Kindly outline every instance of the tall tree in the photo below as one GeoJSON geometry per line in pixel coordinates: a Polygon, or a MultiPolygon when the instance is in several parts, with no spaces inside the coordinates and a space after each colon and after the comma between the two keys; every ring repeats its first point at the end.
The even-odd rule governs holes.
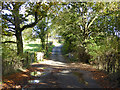
{"type": "MultiPolygon", "coordinates": [[[[3,27],[3,35],[9,36],[11,35],[15,35],[16,37],[16,42],[14,42],[15,43],[17,43],[17,50],[18,54],[22,54],[23,52],[23,46],[22,35],[22,31],[28,28],[34,27],[41,19],[47,16],[47,12],[53,4],[51,3],[53,2],[47,2],[49,3],[45,2],[47,3],[39,2],[38,3],[36,2],[32,3],[28,2],[3,2],[2,5],[3,3],[2,7],[2,11],[5,12],[6,13],[2,13],[3,27]],[[30,16],[31,14],[34,18],[34,20],[30,22],[29,23],[27,17],[30,16]],[[9,11],[9,13],[7,13],[4,11],[9,11]]],[[[14,41],[8,41],[6,42],[3,43],[13,43],[13,42],[14,41]]]]}
{"type": "MultiPolygon", "coordinates": [[[[102,30],[103,31],[105,32],[110,30],[108,30],[108,26],[110,28],[111,26],[109,22],[112,22],[113,25],[114,23],[113,24],[114,20],[114,19],[115,18],[111,17],[115,15],[113,14],[114,12],[116,16],[117,15],[119,11],[118,9],[118,5],[120,5],[116,2],[109,3],[101,2],[70,2],[72,3],[68,3],[61,8],[62,9],[58,11],[59,13],[57,17],[53,20],[54,25],[57,26],[58,26],[58,28],[61,34],[63,34],[63,35],[65,38],[67,33],[69,35],[69,39],[70,39],[70,35],[75,35],[80,39],[77,39],[82,41],[81,44],[84,43],[85,39],[88,39],[91,34],[95,32],[100,32],[100,29],[97,28],[98,27],[100,28],[101,25],[103,25],[102,30]],[[109,26],[108,24],[109,23],[109,26]],[[106,30],[105,29],[106,27],[106,30]]],[[[111,30],[113,30],[114,31],[112,26],[111,30]]]]}
{"type": "Polygon", "coordinates": [[[44,51],[45,47],[45,42],[46,36],[48,32],[48,23],[45,18],[43,19],[37,24],[36,29],[33,30],[38,34],[38,36],[41,40],[42,44],[42,48],[44,51]]]}
{"type": "Polygon", "coordinates": [[[61,10],[58,11],[58,15],[57,16],[53,21],[55,28],[56,26],[58,30],[65,40],[67,42],[69,50],[70,51],[78,50],[78,52],[80,51],[79,48],[82,47],[85,52],[86,50],[85,51],[86,44],[86,40],[89,40],[91,35],[94,39],[97,36],[100,36],[96,38],[99,39],[103,38],[107,35],[110,35],[114,33],[115,21],[114,17],[118,14],[119,16],[119,12],[118,5],[120,5],[116,2],[107,3],[105,2],[73,2],[69,3],[63,5],[65,6],[62,6],[61,10]]]}

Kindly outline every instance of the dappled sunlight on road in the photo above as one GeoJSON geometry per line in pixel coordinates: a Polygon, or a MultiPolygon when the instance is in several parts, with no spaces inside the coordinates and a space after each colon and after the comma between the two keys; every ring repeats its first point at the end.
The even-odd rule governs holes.
{"type": "MultiPolygon", "coordinates": [[[[30,88],[36,89],[37,88],[52,88],[50,87],[57,88],[81,88],[94,87],[99,87],[99,86],[95,81],[91,79],[90,72],[84,71],[79,69],[75,67],[76,63],[71,63],[71,65],[67,64],[65,60],[61,53],[61,47],[63,47],[59,44],[57,44],[61,46],[55,46],[52,51],[52,56],[51,54],[50,59],[45,59],[37,63],[31,63],[31,67],[30,67],[27,69],[22,69],[21,67],[20,71],[22,71],[22,73],[18,75],[16,79],[18,81],[17,88],[20,85],[20,88],[23,88],[21,89],[26,90],[30,88]],[[19,82],[21,78],[21,85],[19,82]]],[[[10,85],[11,88],[11,82],[13,86],[13,84],[17,82],[16,81],[12,79],[8,79],[6,83],[10,85]]],[[[82,66],[80,67],[87,66],[84,64],[79,64],[78,66],[82,66]]],[[[14,76],[13,78],[15,78],[14,76]]]]}
{"type": "Polygon", "coordinates": [[[63,45],[59,43],[55,40],[53,40],[53,45],[58,46],[56,47],[63,45]]]}
{"type": "Polygon", "coordinates": [[[41,62],[36,64],[43,64],[53,66],[59,66],[57,67],[62,66],[66,66],[66,64],[62,62],[58,61],[50,60],[46,60],[42,61],[39,61],[41,62]]]}

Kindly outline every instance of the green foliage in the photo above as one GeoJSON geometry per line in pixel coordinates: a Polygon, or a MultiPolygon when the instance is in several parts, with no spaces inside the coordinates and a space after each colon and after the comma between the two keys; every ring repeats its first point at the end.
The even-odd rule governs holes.
{"type": "MultiPolygon", "coordinates": [[[[118,31],[120,30],[120,11],[119,6],[120,8],[120,3],[116,2],[66,2],[64,3],[60,2],[58,6],[56,2],[50,2],[48,6],[44,3],[29,3],[30,7],[25,11],[28,12],[25,16],[31,14],[36,17],[35,18],[35,22],[38,18],[42,21],[38,22],[37,20],[37,29],[35,30],[39,35],[37,36],[41,39],[42,45],[38,44],[29,44],[27,45],[33,48],[25,51],[33,51],[33,53],[38,51],[46,53],[45,54],[46,59],[50,54],[54,46],[52,44],[48,46],[45,42],[48,35],[50,33],[50,29],[52,30],[53,30],[53,36],[57,33],[62,36],[63,39],[64,37],[64,45],[62,49],[63,53],[64,54],[68,55],[70,53],[75,57],[70,60],[75,61],[90,62],[94,62],[94,63],[99,69],[100,65],[102,69],[108,71],[106,72],[112,73],[119,72],[120,68],[120,63],[119,56],[120,50],[119,46],[120,40],[115,34],[115,30],[118,31]],[[49,19],[52,23],[49,27],[48,24],[49,19]],[[51,9],[48,9],[50,5],[51,9]],[[37,18],[35,14],[39,15],[37,16],[37,18]],[[49,28],[51,25],[51,27],[49,30],[49,28]]],[[[8,46],[3,49],[4,53],[3,54],[3,58],[4,62],[9,61],[11,61],[7,64],[12,65],[12,66],[9,67],[16,67],[12,64],[9,64],[14,61],[20,62],[20,60],[24,58],[20,57],[18,57],[14,50],[12,52],[11,49],[12,46],[8,46]]],[[[29,38],[32,37],[32,30],[30,29],[31,30],[26,30],[23,34],[25,40],[31,39],[29,38]]],[[[3,33],[10,36],[14,33],[9,32],[9,33],[4,30],[9,27],[6,22],[5,20],[5,16],[3,20],[4,22],[3,29],[3,33]]],[[[12,12],[18,17],[21,19],[23,18],[18,14],[20,13],[12,12]]],[[[19,23],[16,25],[19,25],[21,29],[19,30],[23,30],[26,28],[21,28],[24,26],[23,25],[19,23]]],[[[15,29],[18,30],[20,29],[15,29]]],[[[4,67],[5,69],[5,64],[4,67]]]]}
{"type": "Polygon", "coordinates": [[[21,56],[17,55],[17,50],[12,47],[16,46],[13,44],[2,44],[2,63],[3,75],[9,74],[10,72],[10,74],[17,71],[19,69],[24,67],[28,67],[30,63],[30,55],[26,53],[25,53],[21,56]]]}
{"type": "MultiPolygon", "coordinates": [[[[118,20],[120,19],[119,17],[120,15],[118,7],[119,7],[119,3],[115,2],[77,2],[75,3],[71,2],[68,4],[67,2],[62,8],[63,10],[59,12],[59,13],[56,18],[52,20],[54,27],[64,39],[65,40],[63,48],[64,48],[64,52],[65,54],[70,53],[74,54],[74,57],[81,61],[93,61],[97,62],[96,65],[100,64],[100,63],[104,64],[106,61],[106,65],[105,65],[102,67],[107,66],[107,63],[109,63],[109,58],[110,60],[111,58],[110,63],[114,61],[117,63],[118,59],[115,57],[117,57],[118,49],[118,37],[115,36],[115,30],[114,32],[115,27],[118,31],[119,29],[118,20]],[[115,56],[114,60],[113,57],[113,56],[115,56]]],[[[109,64],[108,67],[110,67],[109,64]]]]}
{"type": "Polygon", "coordinates": [[[87,50],[88,54],[89,54],[94,58],[91,58],[91,60],[95,60],[97,57],[98,56],[101,54],[98,52],[100,50],[100,46],[97,45],[92,37],[91,38],[90,40],[86,40],[86,43],[89,42],[89,45],[88,43],[86,48],[88,51],[87,50]]]}
{"type": "Polygon", "coordinates": [[[32,28],[30,28],[23,31],[23,37],[24,41],[31,41],[36,39],[33,37],[33,33],[32,28]]]}
{"type": "MultiPolygon", "coordinates": [[[[43,3],[39,2],[13,2],[15,3],[11,2],[4,2],[2,3],[3,5],[2,10],[6,10],[10,12],[11,13],[10,15],[7,13],[2,13],[3,30],[2,34],[7,36],[11,36],[15,35],[16,39],[17,47],[17,51],[19,55],[23,54],[23,48],[22,33],[23,31],[33,27],[41,20],[45,18],[48,14],[47,12],[49,11],[52,5],[57,4],[54,2],[41,2],[43,3]],[[22,13],[21,13],[22,8],[26,8],[23,10],[26,12],[22,13]],[[29,16],[30,17],[32,18],[30,22],[30,20],[29,16]]],[[[28,33],[28,36],[24,36],[25,40],[32,38],[31,35],[31,31],[32,33],[31,29],[30,32],[25,32],[23,33],[28,33]]]]}
{"type": "Polygon", "coordinates": [[[37,36],[41,39],[42,45],[42,49],[45,50],[46,44],[45,43],[45,39],[48,37],[46,37],[49,32],[48,29],[48,22],[45,21],[48,19],[42,19],[37,25],[37,29],[34,29],[34,31],[39,35],[37,36]]]}
{"type": "Polygon", "coordinates": [[[46,51],[45,58],[49,58],[50,54],[51,55],[53,47],[55,47],[55,45],[51,45],[49,46],[48,47],[48,51],[46,51]]]}
{"type": "Polygon", "coordinates": [[[90,40],[86,41],[86,43],[89,42],[86,47],[86,48],[88,51],[88,53],[93,57],[90,59],[95,60],[98,56],[102,56],[110,53],[112,52],[116,53],[114,52],[118,52],[118,48],[117,47],[118,45],[117,38],[113,36],[109,36],[105,38],[104,37],[102,41],[100,41],[100,43],[95,41],[98,39],[93,38],[95,39],[91,38],[90,40]]]}
{"type": "Polygon", "coordinates": [[[35,52],[40,51],[42,46],[40,45],[42,44],[29,44],[25,45],[30,47],[30,49],[23,48],[26,49],[23,51],[28,52],[35,52]]]}
{"type": "Polygon", "coordinates": [[[3,73],[3,75],[9,73],[11,73],[13,71],[17,70],[17,69],[22,67],[23,65],[20,60],[24,59],[23,58],[19,56],[18,57],[16,52],[17,51],[15,51],[8,46],[5,46],[4,44],[2,51],[2,63],[3,67],[2,65],[3,73]]]}
{"type": "Polygon", "coordinates": [[[65,54],[69,53],[69,44],[68,43],[64,43],[63,47],[62,50],[63,48],[62,53],[65,54]]]}

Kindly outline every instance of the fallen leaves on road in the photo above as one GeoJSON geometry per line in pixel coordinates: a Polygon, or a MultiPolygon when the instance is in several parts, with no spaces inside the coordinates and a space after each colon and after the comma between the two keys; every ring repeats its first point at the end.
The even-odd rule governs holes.
{"type": "MultiPolygon", "coordinates": [[[[35,79],[35,76],[34,79],[32,76],[31,78],[30,72],[37,71],[43,72],[45,70],[40,68],[34,67],[29,67],[29,68],[18,73],[16,73],[6,77],[3,76],[3,80],[2,89],[15,88],[22,88],[27,82],[29,80],[35,79]]],[[[108,76],[108,75],[102,71],[100,71],[94,68],[90,65],[81,63],[70,63],[68,64],[69,68],[77,68],[75,69],[90,71],[92,74],[92,78],[98,82],[101,86],[105,88],[109,88],[110,87],[110,83],[108,79],[107,80],[108,76]]],[[[62,71],[60,70],[62,69],[53,69],[52,71],[53,73],[58,72],[62,71]]]]}
{"type": "Polygon", "coordinates": [[[110,83],[110,82],[111,81],[107,80],[108,76],[107,74],[101,71],[99,71],[95,70],[97,71],[92,72],[94,71],[91,71],[93,75],[93,79],[97,81],[102,87],[107,88],[111,88],[110,83]]]}
{"type": "Polygon", "coordinates": [[[2,78],[3,82],[2,85],[2,89],[15,88],[22,88],[22,84],[23,85],[27,82],[24,82],[30,79],[32,79],[31,75],[30,77],[30,72],[35,71],[44,71],[41,69],[39,69],[35,67],[30,67],[24,71],[22,71],[18,73],[13,74],[9,76],[3,76],[2,78]]]}
{"type": "Polygon", "coordinates": [[[82,70],[89,71],[92,73],[92,79],[96,80],[102,87],[107,88],[111,88],[111,86],[109,85],[111,85],[109,80],[106,78],[108,78],[108,74],[105,73],[105,72],[97,70],[98,69],[93,68],[93,66],[86,64],[80,63],[76,62],[78,63],[71,63],[67,64],[69,65],[69,67],[78,69],[82,70]]]}

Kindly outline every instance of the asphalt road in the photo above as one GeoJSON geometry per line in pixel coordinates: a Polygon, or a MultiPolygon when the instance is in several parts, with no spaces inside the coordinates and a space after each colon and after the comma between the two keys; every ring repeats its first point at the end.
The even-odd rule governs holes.
{"type": "Polygon", "coordinates": [[[71,68],[67,65],[66,61],[62,55],[61,53],[61,49],[62,45],[61,46],[57,46],[53,48],[51,58],[50,56],[50,60],[46,60],[42,61],[38,64],[31,65],[34,67],[40,68],[44,68],[44,74],[40,74],[39,76],[39,73],[34,76],[35,74],[33,75],[34,79],[35,80],[29,81],[28,82],[23,88],[23,90],[29,89],[31,90],[31,89],[35,90],[37,88],[82,88],[80,89],[89,88],[98,88],[102,87],[98,85],[96,81],[91,78],[91,73],[88,71],[86,71],[78,69],[71,68]]]}

